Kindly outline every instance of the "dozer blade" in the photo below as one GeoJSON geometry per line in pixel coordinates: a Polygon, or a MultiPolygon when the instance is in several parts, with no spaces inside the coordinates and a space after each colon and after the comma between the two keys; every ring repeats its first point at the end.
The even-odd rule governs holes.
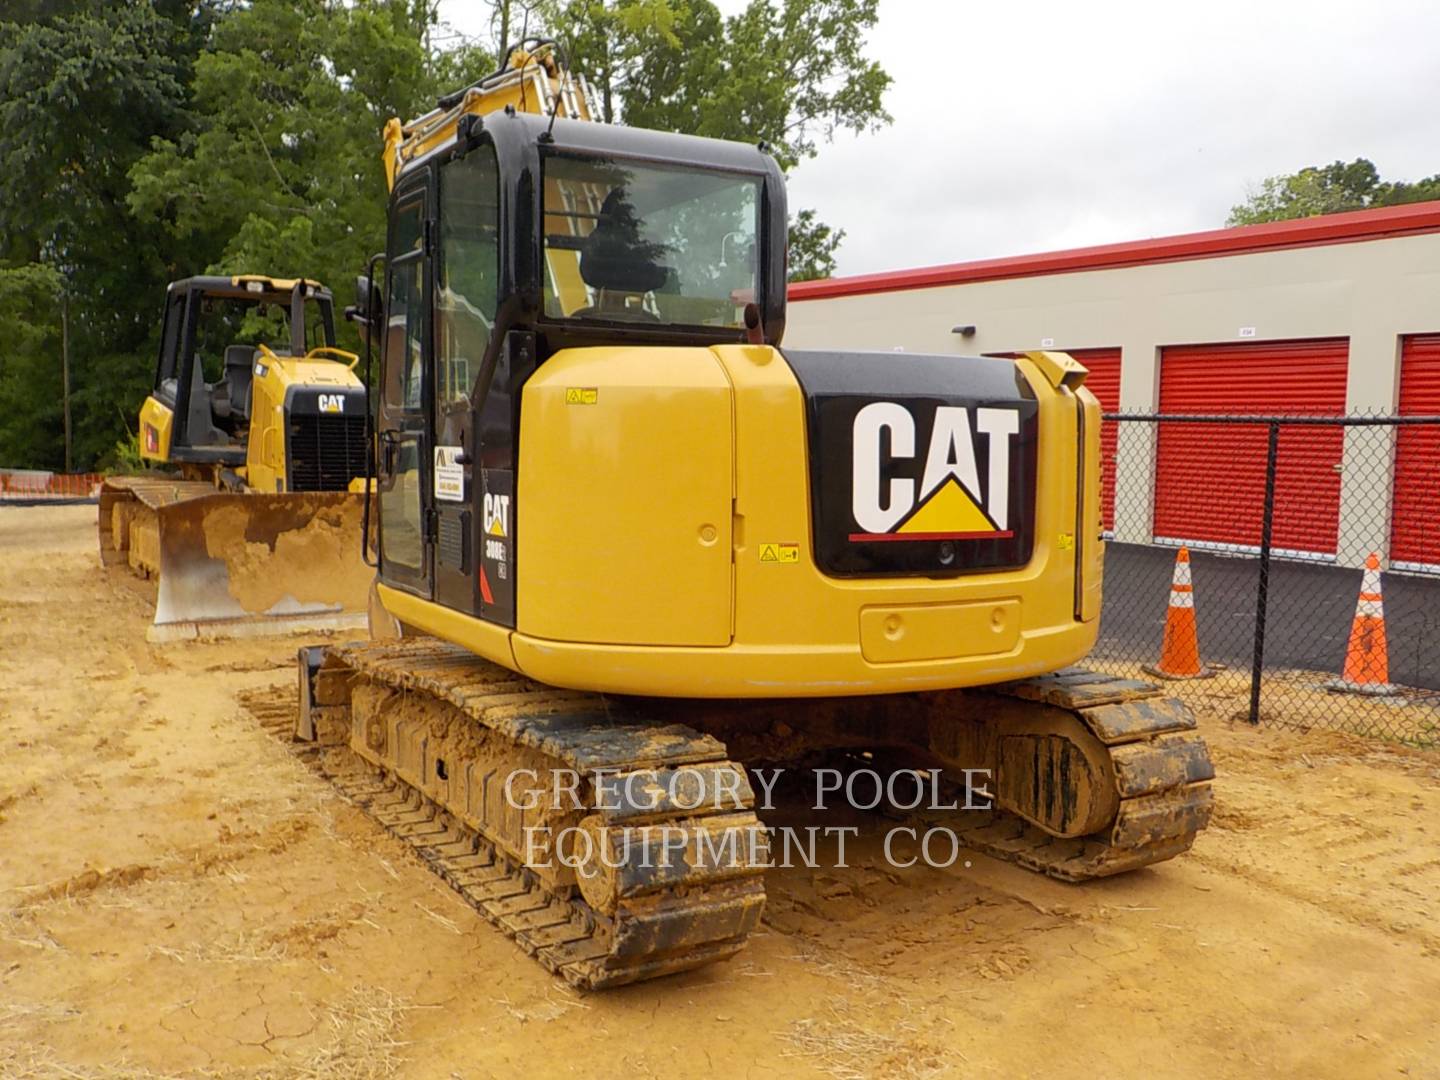
{"type": "Polygon", "coordinates": [[[136,571],[158,579],[154,623],[147,633],[148,641],[251,636],[328,629],[352,629],[364,627],[372,571],[362,561],[360,543],[363,496],[343,492],[275,494],[224,492],[202,483],[134,478],[107,481],[100,508],[101,549],[107,564],[125,558],[136,571]]]}

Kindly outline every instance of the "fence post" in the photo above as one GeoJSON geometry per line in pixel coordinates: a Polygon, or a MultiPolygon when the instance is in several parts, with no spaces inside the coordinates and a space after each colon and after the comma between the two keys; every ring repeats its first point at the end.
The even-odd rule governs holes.
{"type": "Polygon", "coordinates": [[[1268,583],[1270,563],[1278,449],[1279,423],[1272,420],[1268,425],[1266,475],[1255,620],[1253,659],[1248,721],[1256,726],[1259,722],[1261,685],[1268,604],[1268,583]]]}

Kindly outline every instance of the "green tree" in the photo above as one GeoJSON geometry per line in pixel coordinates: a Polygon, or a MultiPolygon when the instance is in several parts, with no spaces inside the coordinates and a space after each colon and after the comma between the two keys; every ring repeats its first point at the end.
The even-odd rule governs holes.
{"type": "Polygon", "coordinates": [[[85,9],[96,6],[83,0],[7,0],[4,22],[15,24],[24,24],[50,21],[58,17],[69,16],[85,9]]]}
{"type": "MultiPolygon", "coordinates": [[[[20,317],[31,319],[37,342],[59,327],[59,290],[69,295],[76,464],[86,468],[113,445],[123,426],[116,402],[139,405],[153,364],[154,315],[173,260],[184,255],[170,250],[161,231],[132,218],[125,210],[129,171],[156,134],[176,133],[186,127],[190,66],[207,30],[210,4],[154,0],[150,3],[37,3],[13,14],[35,16],[24,22],[0,23],[0,268],[23,271],[21,279],[34,284],[33,267],[45,266],[62,280],[43,305],[36,290],[27,284],[20,317]]],[[[12,421],[0,429],[0,460],[8,464],[56,464],[63,454],[59,423],[59,348],[48,354],[34,352],[7,370],[6,412],[26,412],[35,422],[12,421]]]]}
{"type": "Polygon", "coordinates": [[[1244,202],[1233,207],[1226,225],[1235,226],[1302,218],[1362,209],[1440,199],[1440,173],[1414,182],[1382,181],[1375,165],[1367,159],[1358,158],[1351,162],[1336,161],[1328,165],[1306,167],[1293,174],[1269,177],[1244,202]]]}
{"type": "Polygon", "coordinates": [[[0,353],[0,462],[23,467],[59,469],[64,465],[60,331],[58,300],[63,278],[54,268],[37,262],[22,266],[0,269],[0,320],[6,328],[6,346],[0,353]]]}
{"type": "Polygon", "coordinates": [[[201,269],[220,273],[262,273],[318,278],[345,297],[346,283],[370,254],[383,246],[386,206],[380,132],[389,116],[413,116],[427,107],[434,92],[423,43],[432,4],[373,0],[256,0],[219,20],[206,50],[196,61],[193,93],[196,122],[176,138],[155,138],[148,154],[133,167],[127,205],[138,220],[162,223],[177,242],[195,245],[210,254],[201,269]]]}
{"type": "MultiPolygon", "coordinates": [[[[62,459],[59,341],[61,297],[68,304],[76,466],[87,469],[105,457],[125,433],[152,381],[160,301],[166,281],[203,272],[260,272],[320,278],[344,295],[349,275],[383,244],[386,199],[379,135],[387,118],[423,113],[435,95],[490,71],[505,39],[557,26],[576,69],[589,75],[605,119],[743,141],[765,141],[787,169],[813,156],[839,130],[861,131],[889,121],[881,100],[890,76],[861,54],[879,0],[755,0],[739,15],[725,19],[710,0],[520,0],[492,5],[495,41],[429,51],[438,0],[14,0],[0,16],[0,313],[7,321],[7,347],[0,359],[0,464],[57,465],[62,459]]],[[[830,273],[841,234],[800,210],[793,223],[791,263],[797,277],[830,273]]]]}
{"type": "Polygon", "coordinates": [[[789,258],[788,275],[790,281],[801,281],[825,278],[833,275],[836,265],[835,251],[845,235],[845,230],[832,231],[831,227],[817,220],[813,209],[804,209],[794,215],[789,226],[789,258]]]}
{"type": "MultiPolygon", "coordinates": [[[[585,75],[597,97],[597,110],[605,121],[738,141],[765,143],[785,171],[814,156],[839,131],[866,132],[891,121],[882,98],[892,79],[877,62],[864,57],[865,38],[877,20],[878,0],[753,0],[740,14],[726,18],[710,0],[552,0],[540,9],[567,49],[571,66],[585,75]]],[[[835,252],[844,234],[816,220],[813,209],[795,212],[791,224],[791,275],[820,276],[834,270],[835,252]]]]}

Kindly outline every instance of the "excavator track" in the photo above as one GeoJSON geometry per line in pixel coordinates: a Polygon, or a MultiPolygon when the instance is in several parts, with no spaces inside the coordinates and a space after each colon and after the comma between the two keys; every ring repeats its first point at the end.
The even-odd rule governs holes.
{"type": "Polygon", "coordinates": [[[1113,875],[1173,858],[1188,850],[1211,816],[1214,769],[1192,713],[1180,699],[1165,697],[1155,684],[1073,667],[1045,676],[995,687],[994,692],[1013,699],[1061,709],[1073,715],[1107,749],[1120,799],[1114,822],[1101,833],[1073,839],[1057,838],[1019,815],[994,808],[987,823],[959,831],[961,839],[976,851],[1064,881],[1075,882],[1113,875]]]}
{"type": "Polygon", "coordinates": [[[484,917],[550,970],[581,989],[600,989],[692,969],[736,954],[758,922],[765,901],[761,876],[770,858],[763,827],[753,813],[753,794],[742,767],[728,761],[720,741],[678,724],[658,724],[615,715],[612,705],[598,695],[564,691],[533,682],[448,644],[426,639],[327,647],[318,670],[302,669],[301,735],[321,742],[320,768],[343,794],[407,844],[484,917]],[[553,803],[524,810],[501,798],[502,780],[520,768],[543,776],[548,768],[585,777],[583,805],[567,819],[610,855],[570,879],[552,870],[539,872],[516,849],[517,815],[539,829],[553,803]]]}
{"type": "MultiPolygon", "coordinates": [[[[304,755],[349,799],[404,843],[478,912],[547,968],[581,989],[600,989],[696,968],[736,954],[760,920],[769,850],[748,780],[718,739],[692,728],[620,712],[624,705],[600,695],[545,686],[436,639],[423,638],[301,649],[300,715],[262,694],[243,703],[273,735],[297,736],[315,750],[304,755]],[[498,804],[499,776],[550,767],[592,777],[582,806],[567,821],[606,837],[615,864],[598,884],[545,871],[516,848],[516,809],[498,804]],[[718,791],[733,777],[733,798],[706,802],[663,782],[685,773],[718,791]],[[685,840],[667,856],[652,837],[667,830],[685,840]],[[634,776],[652,797],[638,802],[623,781],[634,776]]],[[[1113,820],[1101,831],[1066,840],[998,805],[949,823],[967,849],[1072,883],[1112,875],[1173,858],[1188,849],[1211,815],[1213,767],[1189,709],[1151,684],[1073,667],[1047,676],[964,693],[985,701],[1072,718],[1102,745],[1119,798],[1113,820]]],[[[1035,788],[1065,776],[1060,755],[1034,762],[1035,788]]],[[[942,694],[932,701],[949,713],[942,694]]]]}

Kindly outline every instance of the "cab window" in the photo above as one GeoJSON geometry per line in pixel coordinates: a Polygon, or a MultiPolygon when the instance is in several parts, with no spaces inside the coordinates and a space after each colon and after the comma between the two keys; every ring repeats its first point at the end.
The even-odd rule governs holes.
{"type": "Polygon", "coordinates": [[[498,301],[499,247],[499,200],[498,169],[494,148],[487,143],[442,166],[439,173],[440,202],[436,297],[436,394],[439,407],[467,400],[489,343],[498,301]]]}
{"type": "Polygon", "coordinates": [[[759,293],[758,245],[761,184],[757,176],[608,157],[569,155],[556,152],[544,158],[543,241],[546,271],[544,305],[547,318],[737,328],[743,324],[744,305],[759,293]]]}
{"type": "Polygon", "coordinates": [[[389,407],[404,410],[418,410],[422,407],[423,371],[423,284],[422,231],[423,199],[419,198],[399,207],[396,214],[390,269],[391,277],[386,327],[384,399],[389,407]]]}

